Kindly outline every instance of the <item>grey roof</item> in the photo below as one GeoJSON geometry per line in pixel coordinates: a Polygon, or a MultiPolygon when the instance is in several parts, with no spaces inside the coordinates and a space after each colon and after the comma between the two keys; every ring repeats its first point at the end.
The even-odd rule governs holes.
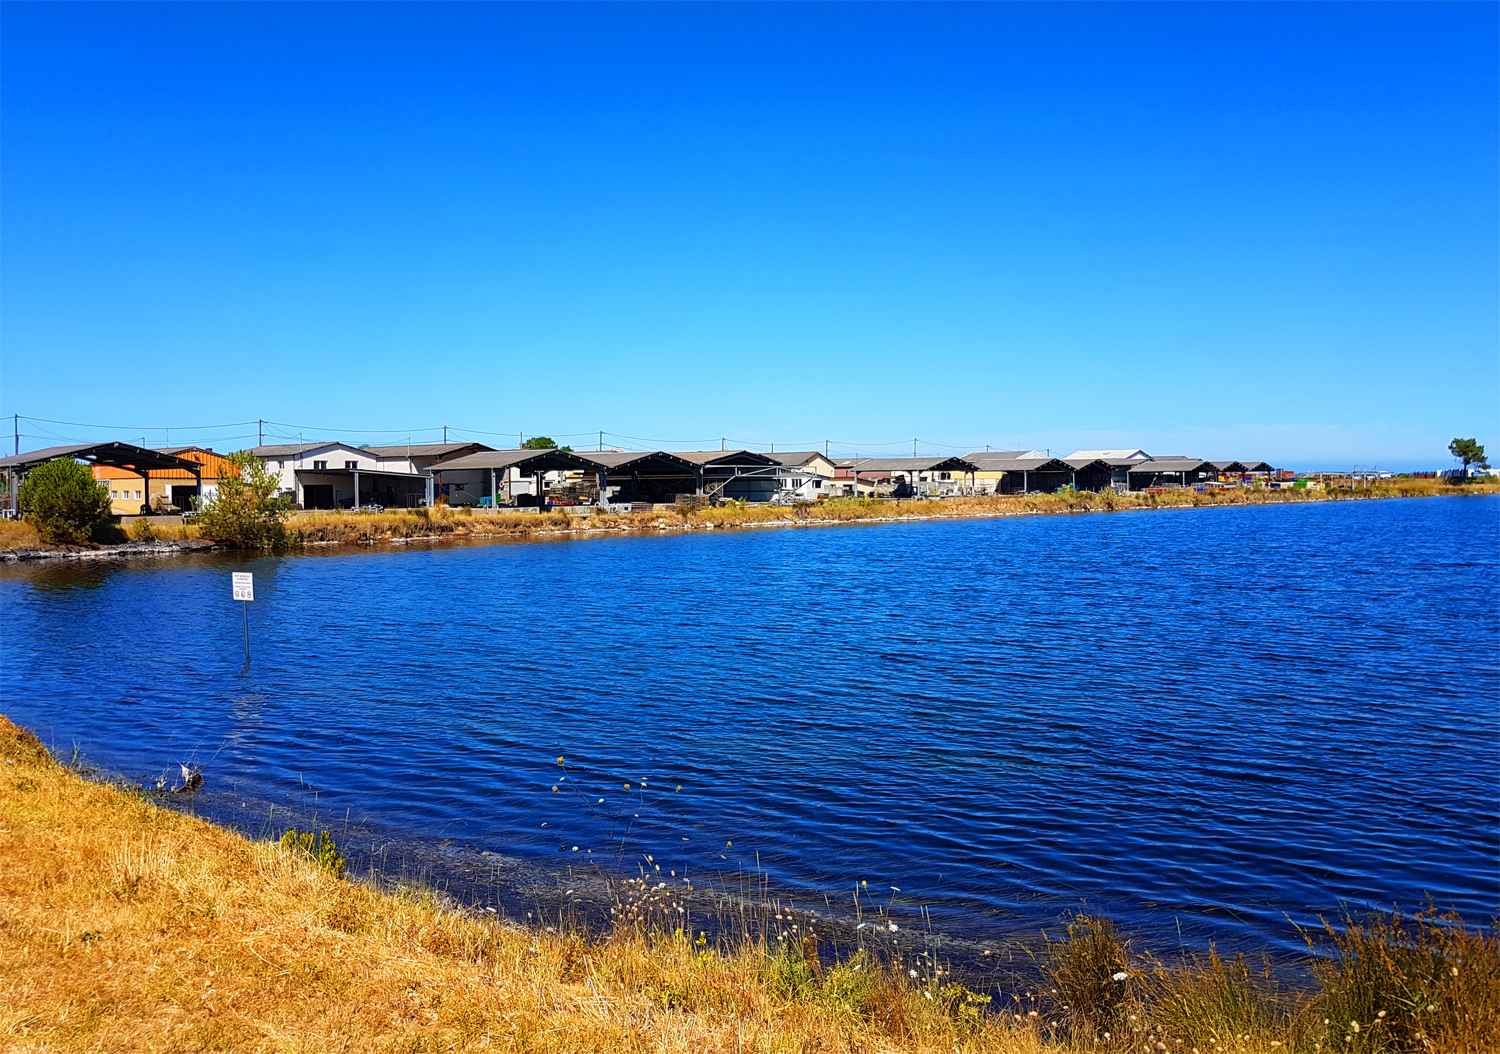
{"type": "Polygon", "coordinates": [[[1007,452],[984,454],[971,454],[967,458],[976,465],[978,471],[989,472],[1022,472],[1069,471],[1073,466],[1059,459],[1050,457],[1019,457],[1007,452]]]}
{"type": "Polygon", "coordinates": [[[933,457],[917,457],[842,459],[836,463],[839,467],[852,469],[856,472],[944,471],[975,472],[978,466],[968,460],[950,456],[933,457]]]}
{"type": "Polygon", "coordinates": [[[479,451],[493,449],[483,444],[472,442],[453,443],[397,444],[393,445],[367,446],[360,448],[379,457],[393,457],[416,456],[442,457],[459,451],[468,450],[479,451]]]}
{"type": "Polygon", "coordinates": [[[1034,457],[1039,456],[1035,451],[1021,450],[1005,451],[993,450],[971,452],[965,455],[965,459],[977,464],[983,459],[1021,459],[1030,456],[1034,457]]]}
{"type": "Polygon", "coordinates": [[[1114,450],[1077,450],[1064,459],[1070,462],[1076,459],[1085,459],[1089,461],[1099,460],[1112,464],[1132,461],[1137,462],[1149,459],[1150,455],[1140,449],[1118,449],[1114,450]]]}
{"type": "Polygon", "coordinates": [[[823,451],[808,451],[772,452],[766,455],[777,463],[786,466],[801,466],[816,458],[831,460],[823,451]]]}
{"type": "Polygon", "coordinates": [[[780,463],[767,454],[744,450],[731,450],[727,451],[680,451],[672,452],[675,456],[699,465],[741,465],[748,464],[764,466],[775,465],[780,463]]]}
{"type": "Polygon", "coordinates": [[[28,468],[62,458],[90,461],[111,467],[152,470],[159,469],[182,469],[191,472],[202,471],[201,463],[153,449],[122,442],[104,442],[91,444],[71,444],[47,448],[0,458],[0,468],[28,468]]]}
{"type": "Polygon", "coordinates": [[[295,457],[308,451],[327,447],[340,446],[350,450],[357,450],[361,448],[336,440],[324,440],[287,444],[271,444],[255,447],[251,452],[254,456],[260,459],[295,457]]]}
{"type": "Polygon", "coordinates": [[[1174,473],[1193,472],[1212,467],[1211,463],[1196,458],[1180,456],[1150,458],[1148,461],[1135,463],[1128,469],[1131,474],[1144,473],[1174,473]]]}
{"type": "Polygon", "coordinates": [[[521,468],[532,471],[562,471],[588,469],[595,467],[579,455],[556,449],[509,449],[505,450],[483,450],[432,466],[432,471],[449,471],[521,468]]]}
{"type": "Polygon", "coordinates": [[[662,469],[676,470],[685,475],[694,473],[698,466],[679,455],[662,451],[574,451],[577,456],[597,467],[613,471],[621,471],[635,466],[662,469]]]}
{"type": "Polygon", "coordinates": [[[1114,468],[1127,468],[1145,463],[1145,459],[1121,456],[1116,456],[1119,452],[1103,452],[1099,453],[1083,451],[1062,459],[1076,469],[1093,464],[1101,464],[1114,468]]]}
{"type": "Polygon", "coordinates": [[[1208,463],[1225,472],[1265,472],[1274,471],[1274,467],[1264,461],[1213,461],[1208,463]]]}

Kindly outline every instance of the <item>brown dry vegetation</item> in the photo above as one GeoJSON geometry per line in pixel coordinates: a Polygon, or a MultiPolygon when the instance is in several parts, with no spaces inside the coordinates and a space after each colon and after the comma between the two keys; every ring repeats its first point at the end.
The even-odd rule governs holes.
{"type": "Polygon", "coordinates": [[[572,515],[562,512],[497,513],[442,507],[430,510],[395,510],[382,513],[313,512],[297,514],[287,524],[292,537],[303,544],[369,544],[419,538],[518,538],[622,532],[648,533],[710,529],[883,522],[926,519],[958,519],[1258,504],[1277,504],[1459,493],[1500,493],[1500,485],[1479,485],[1458,489],[1435,480],[1391,480],[1378,487],[1349,490],[1274,490],[1169,491],[1159,494],[1127,494],[1079,492],[1049,495],[955,498],[933,501],[894,501],[863,499],[837,499],[794,506],[728,504],[706,509],[666,509],[649,513],[572,515]]]}
{"type": "Polygon", "coordinates": [[[386,893],[339,878],[299,851],[257,842],[156,805],[136,791],[88,781],[52,760],[37,740],[0,716],[0,1046],[13,1051],[765,1051],[1158,1052],[1244,1054],[1394,1051],[1473,1052],[1500,1050],[1500,939],[1433,916],[1378,919],[1331,929],[1312,966],[1323,987],[1317,992],[1282,992],[1269,975],[1215,955],[1166,968],[1134,955],[1105,920],[1080,918],[1038,958],[1049,978],[1000,1007],[930,973],[915,980],[862,954],[841,964],[821,963],[791,942],[772,955],[762,943],[718,951],[677,935],[625,925],[599,940],[512,928],[442,906],[419,892],[386,893]]]}
{"type": "Polygon", "coordinates": [[[41,545],[40,539],[34,527],[22,520],[0,519],[0,549],[34,548],[41,545]]]}
{"type": "MultiPolygon", "coordinates": [[[[1394,479],[1373,487],[1326,490],[1275,490],[1169,491],[1160,494],[1070,493],[1045,495],[957,498],[921,501],[838,499],[795,506],[727,504],[707,509],[665,509],[648,513],[574,516],[563,512],[487,512],[445,507],[366,513],[312,511],[293,514],[286,527],[293,545],[369,545],[419,539],[504,538],[524,539],[611,533],[650,533],[717,529],[869,523],[929,519],[956,519],[1332,501],[1462,494],[1500,494],[1500,484],[1479,483],[1460,488],[1436,479],[1394,479]]],[[[59,548],[42,544],[29,523],[0,520],[0,551],[27,548],[59,548]]],[[[149,528],[153,538],[171,540],[200,538],[199,526],[149,528]]]]}

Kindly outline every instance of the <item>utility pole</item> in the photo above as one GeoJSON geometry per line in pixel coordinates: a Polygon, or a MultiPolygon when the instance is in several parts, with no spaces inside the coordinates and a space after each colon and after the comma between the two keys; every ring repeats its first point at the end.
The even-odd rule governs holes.
{"type": "Polygon", "coordinates": [[[265,421],[262,419],[258,419],[258,446],[264,446],[264,427],[265,421]]]}
{"type": "Polygon", "coordinates": [[[915,457],[917,456],[917,440],[915,437],[912,442],[913,442],[913,449],[912,456],[915,457]]]}
{"type": "Polygon", "coordinates": [[[598,450],[602,452],[603,432],[602,429],[599,433],[598,450]]]}
{"type": "Polygon", "coordinates": [[[443,443],[446,444],[448,443],[448,426],[444,424],[443,429],[443,443]]]}
{"type": "Polygon", "coordinates": [[[13,419],[14,435],[14,447],[13,454],[19,455],[19,415],[15,414],[13,419]]]}
{"type": "Polygon", "coordinates": [[[829,441],[825,439],[825,458],[829,458],[829,441]]]}
{"type": "Polygon", "coordinates": [[[721,452],[725,451],[726,438],[721,436],[721,452]]]}

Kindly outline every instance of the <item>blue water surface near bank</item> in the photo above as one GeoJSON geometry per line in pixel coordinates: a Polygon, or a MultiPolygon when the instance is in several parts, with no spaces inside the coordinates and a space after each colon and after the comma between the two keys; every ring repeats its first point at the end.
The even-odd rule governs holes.
{"type": "Polygon", "coordinates": [[[118,566],[12,568],[0,576],[0,680],[5,712],[66,755],[75,743],[96,766],[145,782],[190,755],[205,764],[211,787],[266,801],[310,797],[329,815],[362,817],[393,836],[450,841],[543,861],[608,855],[628,822],[627,867],[640,851],[677,870],[761,868],[779,887],[819,901],[865,880],[904,912],[928,904],[938,926],[980,935],[1034,929],[1086,904],[1149,936],[1284,946],[1317,913],[1434,902],[1486,919],[1500,903],[1500,718],[1500,499],[1444,498],[396,549],[268,559],[180,558],[118,566]],[[256,573],[248,670],[228,572],[256,573]]]}

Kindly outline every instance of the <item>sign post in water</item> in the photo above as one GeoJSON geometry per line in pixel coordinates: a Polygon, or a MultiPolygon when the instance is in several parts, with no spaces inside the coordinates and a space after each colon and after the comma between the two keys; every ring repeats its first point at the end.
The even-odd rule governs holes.
{"type": "Polygon", "coordinates": [[[232,572],[232,588],[234,600],[243,602],[242,609],[244,633],[245,654],[248,662],[249,657],[248,634],[248,603],[254,600],[253,574],[249,572],[232,572]]]}

